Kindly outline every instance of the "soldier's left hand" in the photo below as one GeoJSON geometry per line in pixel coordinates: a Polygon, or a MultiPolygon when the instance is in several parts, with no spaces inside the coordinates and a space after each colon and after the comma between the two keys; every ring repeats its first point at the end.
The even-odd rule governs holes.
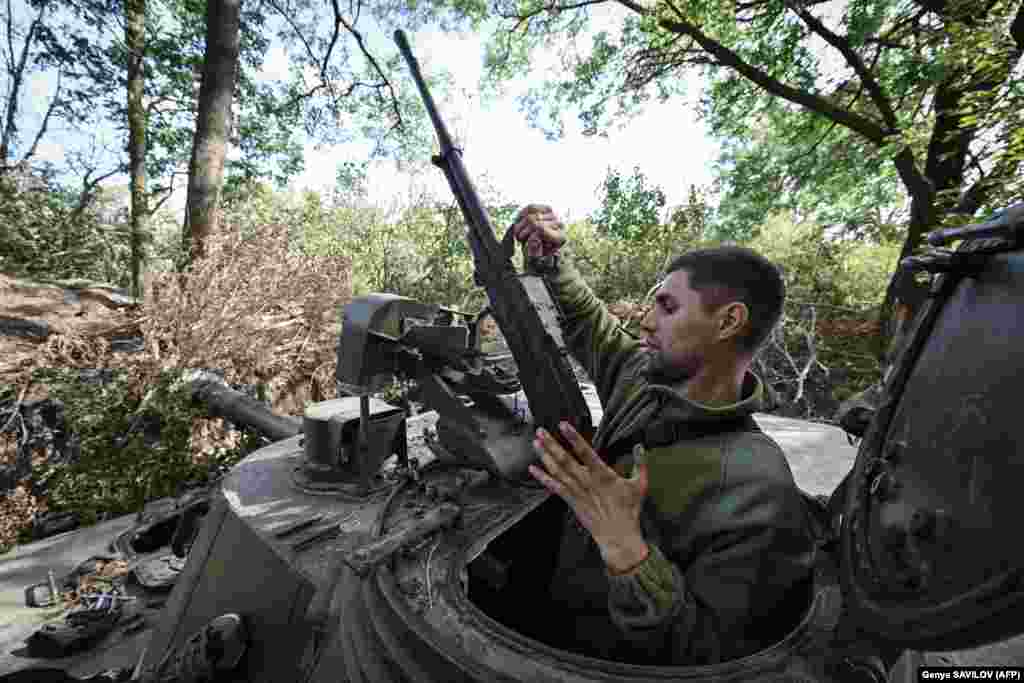
{"type": "Polygon", "coordinates": [[[647,465],[639,461],[630,479],[620,476],[600,458],[591,445],[568,422],[561,422],[559,428],[572,450],[568,452],[553,436],[542,429],[538,429],[534,445],[545,467],[529,466],[530,474],[549,490],[563,499],[574,512],[581,525],[590,532],[601,551],[606,563],[613,572],[624,571],[636,565],[646,557],[648,549],[643,537],[639,520],[641,508],[648,489],[647,465]]]}

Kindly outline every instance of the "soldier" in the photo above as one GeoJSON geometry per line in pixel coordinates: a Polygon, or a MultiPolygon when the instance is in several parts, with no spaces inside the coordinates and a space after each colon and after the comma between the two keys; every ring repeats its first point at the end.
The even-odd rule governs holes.
{"type": "Polygon", "coordinates": [[[602,425],[590,445],[565,422],[561,429],[568,451],[551,435],[539,429],[534,444],[544,466],[531,466],[531,475],[569,506],[549,596],[564,617],[552,630],[553,643],[599,658],[655,664],[707,665],[743,657],[781,640],[799,621],[811,603],[814,551],[802,497],[779,445],[758,429],[750,414],[761,408],[764,388],[749,366],[781,314],[785,287],[777,268],[755,252],[735,246],[690,251],[676,259],[655,292],[653,310],[642,320],[643,340],[625,332],[560,253],[565,240],[562,223],[548,206],[530,205],[521,210],[512,228],[530,256],[554,263],[548,281],[564,315],[562,329],[568,347],[594,380],[604,408],[602,425]]]}

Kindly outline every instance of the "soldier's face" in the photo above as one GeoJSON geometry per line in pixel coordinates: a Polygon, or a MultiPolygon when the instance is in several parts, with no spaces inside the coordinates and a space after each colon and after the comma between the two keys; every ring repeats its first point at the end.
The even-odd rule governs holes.
{"type": "Polygon", "coordinates": [[[689,273],[680,269],[670,274],[655,293],[653,307],[644,319],[641,326],[647,334],[643,342],[651,355],[649,373],[655,377],[673,382],[687,379],[696,375],[705,364],[718,343],[719,320],[715,312],[707,312],[701,302],[700,294],[689,287],[689,273]]]}

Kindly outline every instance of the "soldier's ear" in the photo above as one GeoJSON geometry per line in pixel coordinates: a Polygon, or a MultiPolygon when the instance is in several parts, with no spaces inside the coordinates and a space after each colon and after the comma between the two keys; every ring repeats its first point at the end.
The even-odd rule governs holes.
{"type": "Polygon", "coordinates": [[[738,337],[744,331],[749,321],[749,309],[743,302],[733,302],[724,306],[719,317],[719,325],[718,336],[722,340],[738,337]]]}

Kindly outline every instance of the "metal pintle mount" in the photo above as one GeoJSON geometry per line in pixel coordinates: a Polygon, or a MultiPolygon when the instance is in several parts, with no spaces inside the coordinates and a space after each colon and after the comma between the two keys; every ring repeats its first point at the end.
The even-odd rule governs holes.
{"type": "Polygon", "coordinates": [[[334,399],[313,404],[306,409],[303,422],[303,443],[305,458],[303,464],[294,471],[294,481],[301,490],[314,493],[339,493],[359,496],[372,493],[386,485],[379,475],[382,463],[395,453],[403,465],[407,459],[406,416],[402,409],[380,400],[364,395],[334,399]]]}

